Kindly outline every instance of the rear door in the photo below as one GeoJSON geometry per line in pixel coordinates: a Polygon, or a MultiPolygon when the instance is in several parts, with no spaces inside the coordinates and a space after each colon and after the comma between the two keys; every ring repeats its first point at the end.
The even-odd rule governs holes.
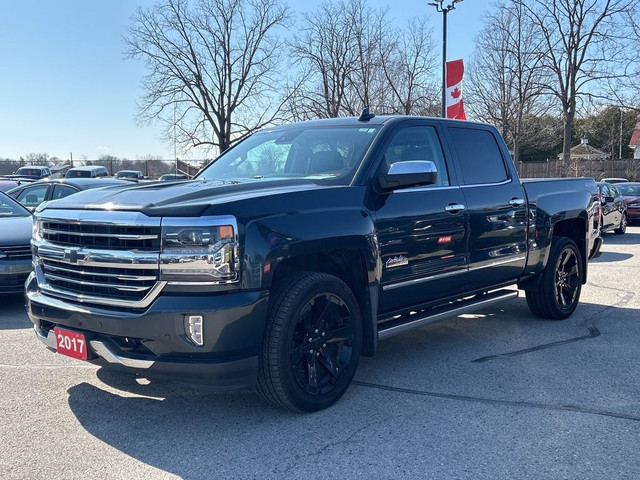
{"type": "Polygon", "coordinates": [[[619,214],[618,209],[615,203],[615,193],[610,185],[606,184],[601,184],[602,214],[602,226],[603,230],[608,230],[619,223],[619,214]]]}
{"type": "Polygon", "coordinates": [[[527,206],[525,200],[525,192],[515,172],[512,161],[497,131],[482,125],[449,123],[446,128],[457,164],[458,174],[469,218],[469,235],[468,239],[469,265],[468,288],[475,289],[511,282],[523,273],[526,260],[527,206]]]}
{"type": "Polygon", "coordinates": [[[431,301],[463,290],[468,266],[466,229],[467,219],[462,191],[455,183],[452,173],[446,161],[439,130],[433,121],[425,119],[402,123],[391,133],[383,149],[383,156],[379,170],[388,169],[394,163],[402,161],[429,160],[434,162],[438,170],[437,184],[420,187],[400,189],[385,195],[377,195],[371,208],[375,223],[382,260],[381,290],[379,312],[389,312],[431,301]]]}

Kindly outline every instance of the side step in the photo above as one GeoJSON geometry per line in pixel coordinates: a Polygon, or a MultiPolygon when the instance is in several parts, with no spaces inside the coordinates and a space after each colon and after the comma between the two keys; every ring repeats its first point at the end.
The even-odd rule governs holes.
{"type": "Polygon", "coordinates": [[[380,340],[394,336],[426,325],[432,323],[473,311],[477,311],[492,305],[517,298],[519,293],[518,290],[507,290],[503,289],[479,295],[449,303],[436,308],[402,316],[388,320],[378,324],[378,337],[380,340]]]}

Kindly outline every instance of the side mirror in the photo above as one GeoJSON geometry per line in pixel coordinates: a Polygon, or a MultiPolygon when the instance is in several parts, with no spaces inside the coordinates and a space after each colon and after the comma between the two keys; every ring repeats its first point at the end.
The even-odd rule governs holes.
{"type": "Polygon", "coordinates": [[[605,196],[602,202],[603,206],[604,205],[608,203],[613,203],[614,201],[614,197],[609,196],[605,196]]]}
{"type": "Polygon", "coordinates": [[[387,172],[378,175],[378,184],[383,193],[398,189],[435,184],[437,181],[437,169],[433,161],[425,161],[417,160],[415,161],[404,161],[393,163],[387,172]]]}

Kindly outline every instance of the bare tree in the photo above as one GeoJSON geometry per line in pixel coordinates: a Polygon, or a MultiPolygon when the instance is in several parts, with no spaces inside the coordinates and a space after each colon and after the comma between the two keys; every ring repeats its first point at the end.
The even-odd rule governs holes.
{"type": "Polygon", "coordinates": [[[393,37],[393,42],[381,42],[380,63],[387,85],[387,103],[382,110],[388,113],[412,114],[421,113],[428,113],[431,106],[438,102],[439,87],[434,80],[436,56],[432,40],[432,32],[424,18],[413,18],[405,29],[397,29],[393,37]]]}
{"type": "Polygon", "coordinates": [[[126,54],[129,58],[145,60],[148,72],[143,81],[145,93],[140,103],[139,122],[145,123],[159,119],[166,123],[166,138],[176,140],[186,149],[197,146],[217,147],[221,151],[258,129],[278,120],[282,104],[276,92],[279,58],[282,46],[277,30],[288,22],[288,8],[278,0],[195,0],[192,4],[187,0],[162,0],[152,7],[137,9],[125,40],[126,54]]]}
{"type": "Polygon", "coordinates": [[[625,75],[624,69],[625,49],[622,41],[625,35],[622,27],[625,14],[637,4],[637,0],[559,0],[552,2],[545,0],[517,0],[526,10],[531,22],[542,32],[545,47],[542,51],[545,66],[553,73],[554,80],[543,87],[556,97],[561,104],[563,123],[563,162],[569,164],[572,132],[579,99],[603,96],[602,86],[608,81],[625,75]]]}
{"type": "Polygon", "coordinates": [[[512,145],[514,160],[518,162],[523,123],[523,118],[528,115],[541,115],[548,111],[550,102],[542,96],[543,91],[541,85],[548,83],[549,71],[543,68],[543,58],[541,53],[544,49],[544,40],[539,30],[526,19],[524,9],[520,2],[509,0],[497,3],[485,19],[485,24],[476,41],[476,49],[468,70],[468,79],[465,85],[468,99],[467,108],[471,115],[488,122],[496,124],[500,128],[503,135],[512,145]]]}
{"type": "Polygon", "coordinates": [[[291,110],[294,118],[299,119],[359,114],[363,107],[369,107],[376,113],[423,113],[429,108],[437,89],[431,77],[435,69],[435,57],[431,37],[431,31],[424,20],[413,19],[405,29],[393,28],[387,9],[372,9],[366,0],[342,0],[338,2],[324,1],[317,10],[303,14],[304,26],[292,42],[292,56],[303,71],[292,91],[291,110]]]}
{"type": "Polygon", "coordinates": [[[298,35],[295,35],[291,48],[293,57],[303,69],[303,74],[298,84],[299,89],[296,93],[296,116],[311,118],[315,117],[326,118],[337,117],[343,113],[346,107],[346,99],[349,79],[356,68],[358,53],[354,47],[355,25],[350,19],[344,2],[337,3],[325,2],[314,12],[303,13],[303,27],[298,35]]]}

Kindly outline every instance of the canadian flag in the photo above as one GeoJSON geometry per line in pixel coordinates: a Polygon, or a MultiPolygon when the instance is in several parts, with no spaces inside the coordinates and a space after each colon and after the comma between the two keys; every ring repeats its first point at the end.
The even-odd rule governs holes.
{"type": "Polygon", "coordinates": [[[447,95],[447,100],[446,104],[447,110],[447,118],[466,120],[462,97],[462,82],[464,71],[463,59],[446,62],[446,73],[447,95]]]}

